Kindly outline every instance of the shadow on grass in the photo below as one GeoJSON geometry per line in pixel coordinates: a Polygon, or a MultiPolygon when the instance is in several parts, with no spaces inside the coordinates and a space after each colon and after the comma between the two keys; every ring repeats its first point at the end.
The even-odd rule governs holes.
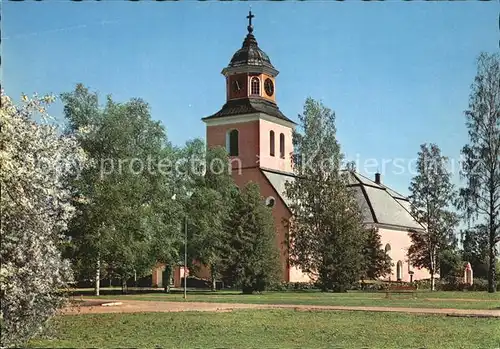
{"type": "MultiPolygon", "coordinates": [[[[183,294],[184,291],[180,289],[174,289],[167,292],[163,289],[156,289],[148,288],[150,289],[133,288],[135,289],[129,288],[125,293],[119,288],[103,288],[99,290],[100,296],[112,296],[135,295],[178,295],[183,294]]],[[[235,290],[233,291],[214,291],[202,289],[188,289],[188,293],[193,294],[207,296],[217,296],[226,295],[231,296],[244,294],[240,291],[235,290]]],[[[75,289],[73,290],[69,290],[69,294],[74,297],[85,296],[94,296],[96,292],[92,289],[75,289]]]]}
{"type": "MultiPolygon", "coordinates": [[[[120,288],[114,288],[110,289],[104,288],[100,289],[100,296],[123,295],[154,294],[163,294],[165,293],[163,289],[153,290],[155,289],[128,289],[125,294],[120,288]]],[[[94,296],[96,292],[92,289],[77,289],[75,290],[69,290],[70,295],[75,296],[94,296]]]]}
{"type": "MultiPolygon", "coordinates": [[[[272,291],[268,291],[261,293],[245,294],[241,291],[228,289],[215,291],[215,292],[208,289],[192,288],[188,288],[187,290],[189,294],[193,295],[208,296],[239,296],[258,295],[283,294],[317,294],[322,292],[318,290],[294,290],[272,291]]],[[[176,295],[183,294],[184,290],[182,289],[171,289],[168,293],[162,288],[154,289],[156,288],[130,288],[130,286],[124,294],[121,288],[100,288],[100,296],[112,296],[135,295],[152,295],[150,296],[159,295],[176,295]]],[[[70,289],[69,294],[74,297],[87,296],[94,296],[94,289],[70,289]]]]}

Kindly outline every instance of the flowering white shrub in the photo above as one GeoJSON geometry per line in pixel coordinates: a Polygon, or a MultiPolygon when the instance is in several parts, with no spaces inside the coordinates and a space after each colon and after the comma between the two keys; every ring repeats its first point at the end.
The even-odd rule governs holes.
{"type": "Polygon", "coordinates": [[[71,192],[64,183],[66,177],[84,163],[85,157],[74,138],[62,134],[57,124],[46,113],[46,106],[54,100],[51,96],[29,98],[23,95],[21,104],[17,106],[2,92],[1,96],[0,127],[0,152],[1,222],[0,232],[1,244],[0,263],[1,337],[0,346],[16,346],[24,344],[41,330],[44,324],[64,302],[64,295],[60,290],[65,287],[71,276],[69,264],[61,258],[59,248],[66,226],[74,211],[71,201],[71,192]]]}

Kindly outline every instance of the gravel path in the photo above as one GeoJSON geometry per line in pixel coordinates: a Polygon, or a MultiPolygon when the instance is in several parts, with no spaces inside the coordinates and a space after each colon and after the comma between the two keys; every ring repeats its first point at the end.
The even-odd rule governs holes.
{"type": "Polygon", "coordinates": [[[184,302],[147,301],[127,300],[106,300],[106,303],[121,303],[121,304],[110,306],[102,306],[103,300],[93,300],[85,299],[86,304],[92,303],[96,306],[70,307],[66,308],[60,313],[65,315],[107,313],[125,313],[148,312],[170,312],[193,311],[230,311],[238,309],[293,309],[297,311],[314,311],[321,310],[344,311],[363,311],[386,312],[393,312],[419,314],[438,314],[452,316],[491,317],[496,317],[500,318],[500,310],[447,309],[421,308],[387,307],[343,306],[325,306],[303,305],[279,304],[258,304],[224,303],[184,302]]]}

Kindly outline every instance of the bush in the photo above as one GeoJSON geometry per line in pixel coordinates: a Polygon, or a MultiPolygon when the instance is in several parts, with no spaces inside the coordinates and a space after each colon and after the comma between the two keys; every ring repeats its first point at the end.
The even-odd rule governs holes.
{"type": "MultiPolygon", "coordinates": [[[[417,287],[419,289],[426,290],[430,290],[431,288],[431,284],[430,279],[424,279],[420,280],[416,280],[414,283],[417,287]]],[[[440,284],[440,280],[436,278],[435,282],[436,284],[436,288],[438,288],[438,284],[440,284]]]]}
{"type": "MultiPolygon", "coordinates": [[[[474,278],[473,281],[473,285],[471,286],[462,284],[460,290],[477,291],[487,291],[488,289],[488,280],[480,278],[474,278]]],[[[500,280],[497,280],[497,285],[496,290],[500,292],[500,280]]]]}
{"type": "Polygon", "coordinates": [[[314,283],[300,282],[283,282],[270,289],[273,291],[281,291],[279,292],[288,291],[295,291],[308,290],[317,289],[317,288],[314,283]]]}
{"type": "MultiPolygon", "coordinates": [[[[473,278],[473,285],[469,286],[469,285],[463,283],[463,279],[460,277],[453,278],[447,278],[447,280],[440,279],[436,279],[436,290],[439,291],[488,291],[488,281],[484,279],[480,278],[473,278]]],[[[430,289],[430,279],[425,279],[423,280],[419,280],[414,283],[418,285],[418,289],[430,289]]],[[[500,280],[497,280],[497,290],[500,290],[500,280]]]]}

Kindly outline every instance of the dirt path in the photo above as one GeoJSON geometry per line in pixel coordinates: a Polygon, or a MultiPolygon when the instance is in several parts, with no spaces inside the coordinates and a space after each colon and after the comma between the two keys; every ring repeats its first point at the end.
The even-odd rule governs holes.
{"type": "Polygon", "coordinates": [[[65,315],[101,313],[125,313],[148,312],[170,312],[193,311],[230,311],[238,309],[294,309],[298,311],[330,310],[337,311],[364,311],[387,312],[394,312],[418,314],[439,314],[453,316],[492,317],[496,317],[500,318],[500,310],[447,309],[419,308],[389,307],[339,306],[290,305],[292,304],[252,304],[230,303],[179,302],[123,300],[106,300],[107,303],[117,302],[121,305],[107,306],[100,305],[104,301],[88,300],[84,300],[87,302],[95,303],[95,306],[75,307],[66,308],[61,313],[65,315]]]}
{"type": "Polygon", "coordinates": [[[433,301],[443,301],[462,302],[490,302],[493,300],[489,299],[484,299],[464,298],[423,298],[424,300],[433,301]]]}

